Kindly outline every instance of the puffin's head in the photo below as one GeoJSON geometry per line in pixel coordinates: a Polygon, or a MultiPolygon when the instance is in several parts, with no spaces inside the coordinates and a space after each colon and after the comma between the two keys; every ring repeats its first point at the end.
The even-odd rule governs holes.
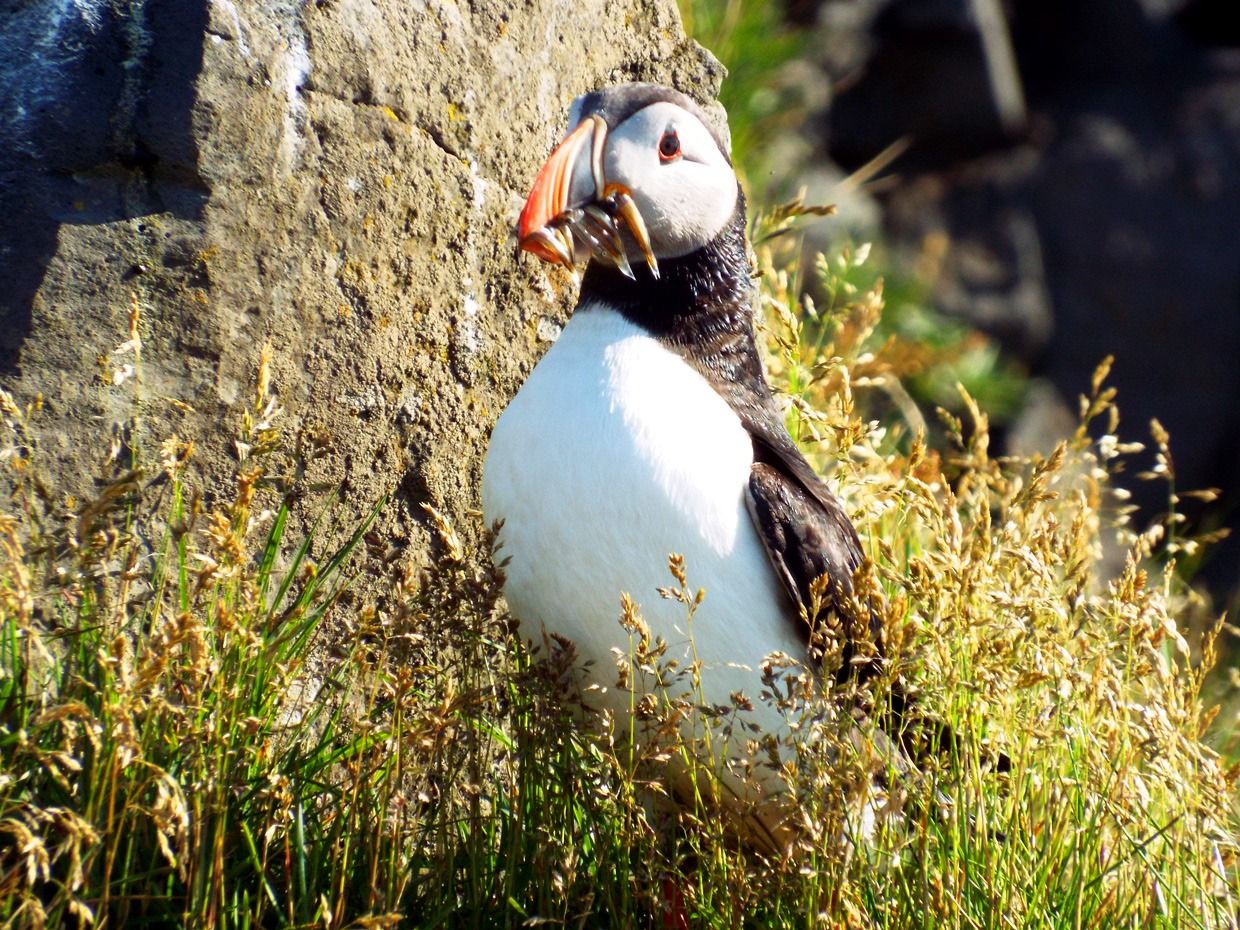
{"type": "Polygon", "coordinates": [[[624,84],[577,97],[570,111],[570,131],[541,168],[518,222],[519,246],[551,263],[574,267],[578,260],[594,256],[609,260],[632,278],[628,259],[644,258],[652,273],[658,276],[658,260],[676,258],[704,246],[722,232],[735,214],[739,189],[724,139],[713,128],[705,112],[686,95],[657,84],[624,84]]]}

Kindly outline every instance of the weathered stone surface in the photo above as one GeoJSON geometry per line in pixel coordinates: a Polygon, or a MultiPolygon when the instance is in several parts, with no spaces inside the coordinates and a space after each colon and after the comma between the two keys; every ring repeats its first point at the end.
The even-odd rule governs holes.
{"type": "Polygon", "coordinates": [[[252,393],[253,371],[263,342],[275,347],[274,378],[289,435],[314,435],[329,447],[312,465],[310,480],[341,481],[355,513],[393,488],[399,491],[380,528],[393,545],[426,543],[419,503],[429,500],[458,518],[475,504],[480,457],[491,423],[566,314],[570,286],[563,276],[517,254],[510,232],[529,182],[560,132],[570,99],[585,90],[620,79],[661,80],[707,100],[716,92],[722,69],[684,34],[672,0],[534,0],[524,3],[382,0],[224,0],[162,4],[38,1],[0,9],[0,296],[0,384],[22,401],[41,391],[48,400],[38,438],[42,466],[65,492],[83,493],[108,453],[107,435],[145,444],[172,433],[197,441],[197,467],[215,492],[231,469],[229,436],[252,393]],[[134,302],[141,309],[142,364],[125,380],[127,317],[134,302]],[[122,435],[135,394],[144,413],[140,435],[122,435]]]}

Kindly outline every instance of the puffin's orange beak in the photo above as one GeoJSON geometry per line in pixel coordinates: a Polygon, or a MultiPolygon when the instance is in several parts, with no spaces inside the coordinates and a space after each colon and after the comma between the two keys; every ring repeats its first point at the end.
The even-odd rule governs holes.
{"type": "Polygon", "coordinates": [[[572,238],[550,224],[572,208],[583,204],[571,202],[574,175],[582,158],[588,153],[590,173],[594,189],[590,193],[592,199],[602,200],[605,185],[602,166],[602,154],[608,126],[600,116],[591,116],[585,120],[557,146],[539,172],[519,218],[517,234],[520,247],[548,262],[573,267],[572,238]]]}
{"type": "Polygon", "coordinates": [[[608,129],[603,117],[592,115],[581,122],[554,150],[538,174],[519,219],[517,232],[519,247],[550,263],[562,265],[575,274],[579,244],[590,254],[606,259],[632,279],[633,274],[628,262],[618,222],[623,224],[644,257],[653,277],[660,276],[646,226],[629,190],[620,183],[607,183],[603,166],[603,155],[608,129]]]}

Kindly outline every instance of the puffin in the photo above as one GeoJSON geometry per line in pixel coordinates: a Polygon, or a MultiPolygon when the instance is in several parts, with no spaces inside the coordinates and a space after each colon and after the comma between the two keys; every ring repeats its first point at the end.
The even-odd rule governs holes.
{"type": "Polygon", "coordinates": [[[726,130],[686,94],[655,84],[629,83],[586,93],[571,104],[569,130],[538,173],[516,226],[520,249],[574,272],[584,262],[578,301],[566,325],[499,417],[490,436],[481,489],[484,520],[497,529],[496,554],[504,569],[504,596],[524,638],[543,643],[549,634],[572,641],[591,685],[588,698],[620,717],[633,713],[632,694],[616,685],[615,658],[629,654],[630,634],[620,623],[622,594],[636,602],[651,636],[668,644],[664,657],[698,668],[700,699],[708,706],[749,705],[750,730],[783,737],[790,724],[774,701],[759,701],[763,660],[780,655],[814,669],[824,660],[823,626],[829,614],[844,636],[836,677],[872,675],[882,662],[880,611],[852,596],[855,574],[865,559],[860,539],[840,502],[798,449],[766,377],[754,327],[757,295],[747,238],[745,199],[730,158],[726,130]],[[669,584],[670,554],[679,555],[689,587],[705,592],[690,621],[683,600],[658,596],[669,584]]]}

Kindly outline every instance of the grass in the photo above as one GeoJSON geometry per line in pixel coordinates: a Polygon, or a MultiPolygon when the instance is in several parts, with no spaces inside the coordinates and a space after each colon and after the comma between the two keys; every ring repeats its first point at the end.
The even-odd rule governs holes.
{"type": "MultiPolygon", "coordinates": [[[[820,355],[832,329],[819,323],[836,319],[863,294],[871,303],[858,336],[884,348],[882,377],[873,383],[884,390],[867,407],[875,417],[902,418],[938,446],[946,439],[940,423],[923,415],[922,411],[942,409],[958,417],[968,412],[967,395],[1000,424],[1009,423],[1021,410],[1029,383],[1019,365],[1003,357],[995,340],[932,307],[930,299],[931,282],[926,274],[908,275],[890,272],[891,256],[879,245],[841,240],[831,255],[803,256],[802,224],[807,217],[832,213],[832,208],[806,205],[799,197],[756,216],[751,224],[751,237],[770,254],[779,254],[779,261],[767,267],[779,295],[770,308],[805,321],[803,354],[812,360],[820,355]]],[[[788,391],[795,400],[812,377],[795,366],[788,370],[788,391]]],[[[800,325],[784,320],[795,337],[801,338],[800,325]]],[[[858,370],[866,379],[875,372],[858,370]]]]}
{"type": "Polygon", "coordinates": [[[733,159],[744,171],[752,196],[758,201],[767,200],[767,187],[776,167],[769,162],[767,151],[772,135],[795,130],[804,115],[803,89],[781,76],[781,68],[805,49],[807,41],[803,33],[786,25],[780,5],[731,0],[683,0],[678,4],[686,33],[705,45],[729,70],[720,92],[720,102],[728,112],[733,159]]]}
{"type": "MultiPolygon", "coordinates": [[[[173,438],[112,476],[94,502],[61,502],[41,490],[32,425],[40,413],[2,398],[7,434],[0,448],[19,490],[0,519],[0,926],[384,927],[655,926],[667,900],[681,894],[692,927],[1234,927],[1237,916],[1235,774],[1209,745],[1228,739],[1228,721],[1212,732],[1202,689],[1215,654],[1213,633],[1189,644],[1184,619],[1195,609],[1171,568],[1201,543],[1178,536],[1175,517],[1140,532],[1128,524],[1118,473],[1134,446],[1116,439],[1113,399],[1101,370],[1081,402],[1081,430],[1043,457],[993,459],[985,415],[965,392],[962,418],[942,414],[943,448],[928,449],[917,429],[923,418],[899,387],[911,348],[881,329],[882,283],[850,276],[865,264],[864,250],[842,249],[809,271],[839,297],[821,311],[803,305],[789,237],[775,237],[759,249],[769,364],[787,397],[790,425],[843,497],[873,559],[857,584],[882,602],[895,669],[916,698],[911,743],[933,742],[926,718],[949,722],[957,743],[922,747],[914,767],[859,709],[882,701],[891,680],[826,691],[807,670],[772,659],[735,707],[702,707],[692,669],[675,666],[646,631],[636,602],[616,611],[632,648],[596,680],[635,684],[633,719],[602,720],[585,709],[569,643],[532,657],[512,633],[488,552],[469,550],[437,512],[439,558],[424,573],[400,566],[374,601],[354,591],[370,519],[302,494],[280,437],[263,357],[238,439],[239,461],[231,500],[208,508],[194,489],[192,449],[173,438]],[[775,767],[798,801],[801,821],[773,846],[756,842],[747,818],[765,813],[724,788],[775,767]],[[745,729],[743,703],[778,700],[795,724],[795,739],[778,746],[745,729]],[[729,744],[725,774],[701,745],[729,744]],[[294,512],[307,515],[308,535],[290,539],[294,512]]],[[[692,616],[725,592],[695,592],[691,566],[672,561],[667,592],[692,616]]],[[[1166,454],[1154,479],[1174,479],[1166,454]]]]}

